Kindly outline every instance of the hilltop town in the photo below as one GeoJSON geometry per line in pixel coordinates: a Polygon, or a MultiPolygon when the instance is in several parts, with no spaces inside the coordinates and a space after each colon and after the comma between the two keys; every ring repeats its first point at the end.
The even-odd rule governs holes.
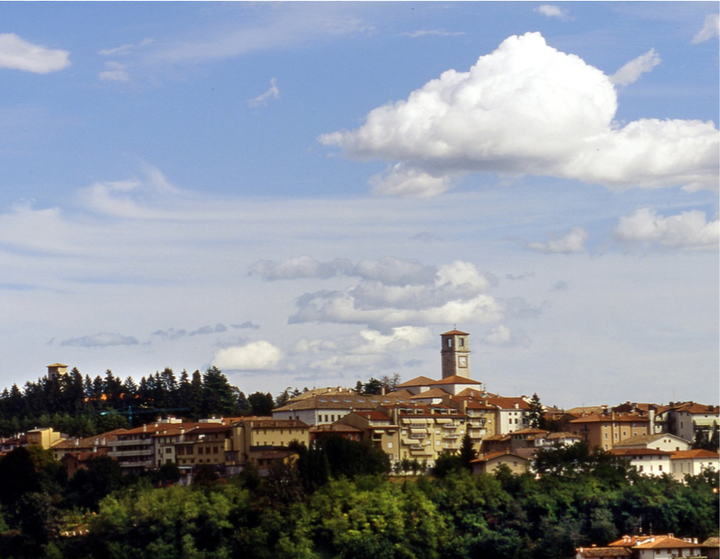
{"type": "MultiPolygon", "coordinates": [[[[718,405],[674,401],[666,405],[628,402],[613,406],[605,405],[577,407],[565,410],[542,405],[539,396],[506,396],[488,392],[483,383],[471,377],[470,334],[454,329],[441,335],[441,379],[420,376],[400,383],[398,378],[369,382],[354,389],[338,387],[318,388],[288,395],[287,390],[273,409],[272,396],[238,416],[217,416],[183,419],[163,404],[160,414],[153,418],[154,402],[145,402],[141,408],[136,405],[134,419],[143,425],[117,428],[87,437],[71,437],[50,426],[42,426],[2,439],[0,450],[3,454],[21,445],[36,444],[51,451],[55,459],[62,462],[70,476],[95,456],[106,455],[118,461],[123,473],[138,474],[171,462],[179,467],[182,483],[190,483],[199,466],[209,467],[220,477],[236,475],[251,461],[265,471],[272,462],[292,460],[293,452],[289,448],[293,440],[310,448],[314,441],[334,435],[355,441],[367,441],[385,453],[394,472],[429,471],[441,455],[460,452],[464,437],[472,446],[474,468],[479,472],[492,472],[503,463],[516,473],[530,470],[537,450],[582,442],[627,459],[642,475],[671,475],[681,481],[686,474],[696,475],[711,467],[718,471],[718,405]]],[[[67,365],[56,363],[48,366],[47,382],[59,382],[70,375],[67,365]]],[[[132,418],[132,400],[119,398],[121,416],[116,419],[132,418]]],[[[111,395],[96,385],[92,398],[107,401],[111,395]]],[[[122,393],[119,379],[106,388],[122,393]]],[[[6,389],[0,403],[12,399],[6,389]]]]}
{"type": "MultiPolygon", "coordinates": [[[[374,477],[371,486],[361,489],[363,476],[384,475],[404,484],[415,480],[430,499],[438,490],[421,479],[449,480],[445,492],[469,491],[468,483],[484,494],[483,532],[476,534],[478,549],[506,549],[496,557],[564,557],[574,548],[576,557],[718,557],[717,523],[711,517],[718,490],[718,405],[676,401],[665,405],[642,402],[560,409],[543,405],[538,395],[505,396],[491,392],[471,375],[470,333],[455,329],[441,334],[440,379],[421,376],[402,382],[396,377],[357,383],[356,388],[330,387],[282,392],[277,398],[259,392],[246,397],[216,368],[175,377],[169,369],[134,383],[116,378],[110,371],[94,380],[59,362],[48,366],[47,375],[21,392],[16,385],[0,394],[0,474],[19,481],[0,488],[0,548],[28,558],[55,549],[79,549],[93,557],[105,557],[114,540],[126,556],[159,535],[154,531],[136,535],[137,545],[122,540],[123,530],[136,531],[137,521],[121,529],[111,519],[119,507],[133,509],[140,499],[196,499],[195,487],[213,488],[215,499],[255,498],[242,506],[255,513],[293,505],[313,507],[312,494],[338,490],[343,479],[358,480],[352,491],[395,491],[374,477]],[[535,492],[547,492],[546,503],[562,520],[529,520],[535,492]],[[638,501],[632,491],[667,492],[669,501],[638,501]],[[155,498],[142,480],[166,491],[191,490],[155,498]],[[514,528],[493,526],[492,515],[502,511],[514,528]],[[653,534],[653,527],[680,529],[684,534],[653,534]],[[591,507],[584,492],[592,485],[599,494],[591,507]],[[52,520],[62,516],[53,502],[62,503],[65,521],[52,520]],[[39,424],[22,432],[6,433],[31,423],[39,424]],[[493,492],[506,496],[491,505],[493,492]],[[4,518],[19,529],[8,531],[4,518]]],[[[467,514],[462,504],[443,509],[442,499],[431,505],[435,525],[451,522],[442,515],[467,514]]],[[[318,531],[307,543],[312,549],[334,547],[344,557],[356,557],[341,543],[328,544],[318,531]]],[[[295,557],[264,539],[250,556],[295,557]]],[[[242,540],[247,529],[226,521],[219,533],[242,540]]],[[[228,546],[206,543],[195,533],[190,542],[225,555],[228,546]]],[[[165,517],[143,523],[171,522],[170,503],[151,505],[165,517]]],[[[456,518],[453,539],[474,533],[456,518]]],[[[395,534],[408,547],[414,536],[395,534]]],[[[441,537],[431,544],[440,550],[447,544],[441,537]]],[[[180,556],[178,539],[168,557],[180,556]]],[[[220,510],[230,511],[241,505],[228,502],[220,510]]],[[[364,547],[375,535],[361,537],[364,547]]],[[[182,518],[183,530],[195,529],[182,518]]]]}

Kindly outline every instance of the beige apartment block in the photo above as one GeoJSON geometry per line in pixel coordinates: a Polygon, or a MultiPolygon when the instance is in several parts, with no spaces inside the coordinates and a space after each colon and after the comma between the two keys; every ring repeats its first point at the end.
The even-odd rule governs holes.
{"type": "Polygon", "coordinates": [[[398,434],[399,430],[398,425],[394,423],[390,415],[384,410],[377,409],[370,411],[363,410],[352,412],[340,419],[338,423],[362,430],[363,434],[363,440],[370,440],[376,448],[383,450],[388,456],[392,466],[399,460],[400,446],[398,434]]]}
{"type": "Polygon", "coordinates": [[[610,450],[615,445],[623,442],[632,437],[648,435],[650,424],[648,417],[633,413],[625,414],[605,411],[605,413],[594,413],[571,420],[567,423],[569,431],[581,437],[581,440],[593,448],[597,446],[604,450],[610,450]]]}
{"type": "Polygon", "coordinates": [[[234,466],[231,471],[235,471],[251,460],[257,461],[269,453],[286,450],[291,442],[295,441],[309,446],[309,425],[301,420],[275,419],[271,417],[248,417],[242,419],[233,425],[231,434],[232,444],[228,459],[228,466],[234,466]]]}

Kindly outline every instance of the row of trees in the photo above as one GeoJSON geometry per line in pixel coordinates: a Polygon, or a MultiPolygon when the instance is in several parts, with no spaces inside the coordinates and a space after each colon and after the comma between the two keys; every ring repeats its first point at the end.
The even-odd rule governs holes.
{"type": "Polygon", "coordinates": [[[263,479],[249,466],[241,475],[221,481],[206,472],[198,472],[194,487],[162,487],[174,478],[170,467],[144,478],[121,477],[112,460],[96,459],[67,482],[51,459],[39,449],[19,449],[0,460],[0,476],[20,475],[22,464],[31,474],[19,478],[15,488],[0,485],[0,557],[163,558],[320,559],[326,557],[354,559],[463,559],[471,557],[493,557],[499,559],[561,559],[572,555],[575,547],[605,544],[625,534],[668,533],[702,539],[718,533],[718,477],[714,471],[679,482],[670,477],[643,477],[616,457],[602,451],[590,452],[583,444],[541,451],[537,463],[542,476],[514,474],[502,467],[492,475],[471,475],[461,458],[440,475],[390,478],[386,458],[371,446],[332,437],[311,448],[295,445],[300,458],[293,464],[276,464],[263,479]],[[62,537],[58,534],[71,521],[90,532],[79,537],[62,537]]]}
{"type": "Polygon", "coordinates": [[[56,378],[43,377],[36,382],[27,382],[22,390],[16,384],[0,393],[0,435],[8,436],[34,428],[50,426],[72,436],[89,436],[114,429],[128,426],[128,418],[131,414],[136,426],[154,420],[157,414],[175,413],[193,419],[213,416],[268,415],[276,404],[272,395],[258,392],[246,397],[244,393],[229,383],[225,375],[214,366],[202,373],[182,371],[178,378],[170,368],[141,379],[137,384],[132,377],[121,379],[108,370],[104,377],[98,376],[94,379],[82,375],[77,369],[56,378]]]}

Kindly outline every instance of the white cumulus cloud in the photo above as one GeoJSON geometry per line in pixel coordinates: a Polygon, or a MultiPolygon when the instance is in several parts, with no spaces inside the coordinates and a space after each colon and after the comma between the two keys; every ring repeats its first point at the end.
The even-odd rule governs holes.
{"type": "Polygon", "coordinates": [[[660,57],[653,47],[646,53],[632,60],[624,65],[614,74],[610,78],[613,84],[623,86],[628,85],[638,80],[643,73],[649,72],[656,66],[661,63],[660,57]]]}
{"type": "Polygon", "coordinates": [[[282,359],[284,355],[281,349],[266,341],[260,341],[252,342],[245,345],[226,348],[219,350],[215,355],[212,361],[212,364],[222,370],[243,371],[252,371],[271,370],[276,368],[282,359]]]}
{"type": "Polygon", "coordinates": [[[709,40],[714,37],[720,35],[720,15],[714,13],[706,16],[703,27],[694,37],[692,41],[693,44],[698,44],[709,40]]]}
{"type": "MultiPolygon", "coordinates": [[[[369,180],[376,193],[411,196],[433,196],[449,188],[453,179],[471,172],[493,172],[511,176],[530,174],[575,179],[616,189],[684,186],[688,190],[716,187],[718,178],[718,132],[712,121],[641,119],[622,126],[615,121],[618,104],[616,90],[611,78],[574,55],[562,53],[549,46],[538,32],[508,38],[493,53],[481,57],[467,73],[449,70],[400,101],[372,109],[359,129],[321,135],[320,143],[342,147],[348,155],[362,160],[377,158],[391,163],[385,173],[369,180]]],[[[646,69],[656,60],[652,55],[634,71],[646,69]]]]}
{"type": "Polygon", "coordinates": [[[584,228],[577,226],[572,228],[568,234],[560,238],[551,240],[546,243],[529,243],[527,247],[538,252],[551,253],[580,253],[586,251],[585,243],[588,238],[588,233],[584,228]]]}
{"type": "Polygon", "coordinates": [[[70,65],[69,52],[57,49],[50,49],[27,42],[14,33],[0,34],[0,68],[16,69],[41,74],[62,70],[70,65]]]}
{"type": "Polygon", "coordinates": [[[651,208],[641,208],[626,216],[621,217],[615,231],[615,235],[619,240],[631,243],[654,243],[666,247],[692,249],[717,249],[720,236],[720,220],[708,222],[705,213],[698,210],[683,212],[678,215],[666,217],[659,215],[651,208]]]}

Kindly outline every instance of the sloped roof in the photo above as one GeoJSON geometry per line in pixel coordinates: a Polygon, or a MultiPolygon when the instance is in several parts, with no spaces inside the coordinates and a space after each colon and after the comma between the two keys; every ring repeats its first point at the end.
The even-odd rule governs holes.
{"type": "Polygon", "coordinates": [[[410,400],[418,400],[431,398],[440,398],[444,397],[449,396],[449,393],[444,390],[440,388],[434,388],[416,395],[411,396],[410,400]]]}
{"type": "Polygon", "coordinates": [[[460,331],[456,329],[454,329],[445,333],[441,334],[441,336],[450,335],[469,335],[469,333],[460,331]]]}
{"type": "Polygon", "coordinates": [[[523,399],[519,397],[493,397],[491,398],[487,398],[487,401],[492,404],[499,406],[503,410],[519,409],[524,410],[528,410],[530,407],[528,403],[523,399]],[[519,405],[515,408],[515,404],[519,405]]]}
{"type": "Polygon", "coordinates": [[[471,461],[473,463],[487,462],[498,458],[504,456],[513,456],[519,458],[523,460],[530,460],[530,458],[522,456],[514,452],[507,451],[499,451],[490,453],[477,458],[471,461]]]}
{"type": "Polygon", "coordinates": [[[571,420],[570,423],[583,423],[606,422],[610,423],[615,422],[641,422],[645,423],[649,421],[648,417],[641,416],[633,413],[622,414],[624,413],[604,414],[600,414],[595,413],[571,420]]]}
{"type": "Polygon", "coordinates": [[[671,459],[692,459],[696,458],[707,459],[718,459],[720,455],[716,452],[711,451],[702,449],[691,449],[693,450],[681,451],[676,451],[672,452],[671,459]]]}
{"type": "Polygon", "coordinates": [[[613,445],[614,448],[622,447],[626,447],[634,445],[643,445],[650,444],[657,440],[669,437],[681,440],[687,443],[687,441],[669,433],[662,433],[658,434],[642,435],[631,437],[613,445]]]}
{"type": "Polygon", "coordinates": [[[665,456],[669,456],[672,454],[670,451],[666,451],[654,449],[640,448],[612,448],[609,452],[617,456],[646,456],[650,455],[665,456]]]}
{"type": "Polygon", "coordinates": [[[428,386],[435,382],[433,379],[423,376],[419,376],[412,379],[397,385],[397,388],[403,388],[421,386],[428,386]]]}
{"type": "Polygon", "coordinates": [[[432,381],[431,385],[435,386],[440,385],[454,384],[469,385],[482,385],[481,381],[477,381],[470,378],[457,375],[453,375],[436,381],[432,381]]]}
{"type": "Polygon", "coordinates": [[[648,537],[648,539],[644,541],[638,541],[637,545],[633,546],[633,549],[650,549],[673,548],[701,548],[702,544],[697,544],[673,537],[674,536],[654,536],[648,537]]]}
{"type": "Polygon", "coordinates": [[[349,394],[325,395],[318,395],[312,396],[299,400],[291,401],[287,405],[274,409],[273,413],[278,412],[323,409],[365,409],[370,410],[382,405],[391,405],[398,402],[409,401],[401,395],[399,396],[394,393],[390,393],[385,395],[361,395],[349,394]]]}
{"type": "Polygon", "coordinates": [[[309,425],[300,420],[290,419],[275,419],[271,417],[249,417],[241,420],[235,425],[246,424],[253,428],[309,428],[309,425]]]}

